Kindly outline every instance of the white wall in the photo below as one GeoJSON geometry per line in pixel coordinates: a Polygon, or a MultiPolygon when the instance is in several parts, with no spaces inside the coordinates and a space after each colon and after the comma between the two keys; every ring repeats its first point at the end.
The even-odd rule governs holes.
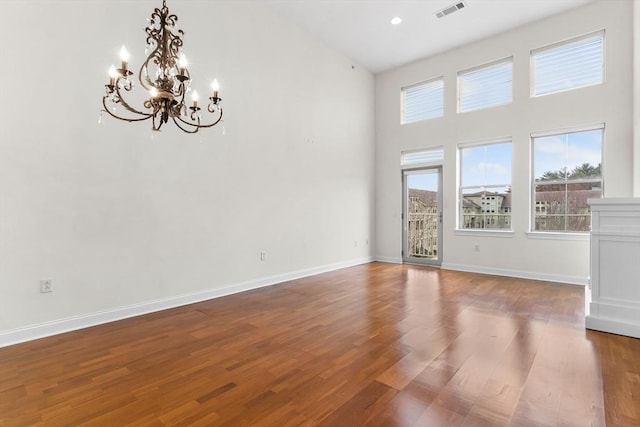
{"type": "Polygon", "coordinates": [[[0,329],[9,342],[245,288],[370,259],[374,221],[374,76],[253,2],[169,1],[170,10],[179,16],[195,88],[204,95],[213,76],[219,78],[225,113],[226,136],[219,126],[192,137],[169,128],[151,139],[150,124],[130,124],[105,117],[103,126],[96,124],[108,66],[117,62],[119,47],[125,42],[132,54],[131,67],[142,64],[146,20],[161,1],[3,1],[0,80],[4,82],[0,119],[0,329]],[[40,295],[38,282],[43,278],[53,278],[54,293],[40,295]],[[267,261],[260,261],[260,250],[267,252],[267,261]]]}
{"type": "Polygon", "coordinates": [[[633,42],[634,52],[634,111],[634,197],[640,197],[640,0],[634,0],[633,22],[634,34],[633,42]]]}
{"type": "Polygon", "coordinates": [[[376,253],[379,259],[399,260],[401,255],[401,184],[399,164],[400,152],[404,150],[444,145],[445,157],[443,169],[444,201],[443,267],[586,284],[589,270],[589,243],[587,235],[580,239],[540,239],[527,235],[529,224],[529,197],[530,133],[605,122],[604,176],[606,197],[630,197],[633,192],[632,77],[632,2],[615,2],[599,1],[578,9],[399,68],[376,76],[376,253]],[[514,233],[506,238],[483,236],[479,233],[455,233],[456,213],[456,143],[511,135],[513,143],[513,210],[512,221],[514,233]],[[533,49],[601,29],[606,29],[606,82],[602,85],[531,99],[529,93],[529,51],[533,49]],[[456,72],[508,56],[514,57],[514,100],[512,104],[463,114],[456,114],[456,72]],[[445,117],[407,125],[400,125],[400,88],[409,84],[444,75],[445,85],[445,117]],[[474,252],[474,245],[480,245],[480,252],[474,252]]]}

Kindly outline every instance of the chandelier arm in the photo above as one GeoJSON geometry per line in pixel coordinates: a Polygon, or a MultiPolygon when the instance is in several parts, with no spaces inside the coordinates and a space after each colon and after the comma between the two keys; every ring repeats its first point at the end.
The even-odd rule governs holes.
{"type": "MultiPolygon", "coordinates": [[[[120,91],[120,88],[118,84],[115,85],[115,90],[118,97],[118,101],[117,102],[122,104],[123,107],[130,112],[136,114],[143,116],[147,119],[149,115],[152,115],[156,113],[155,108],[153,112],[149,113],[143,112],[136,109],[126,102],[120,91]]],[[[104,102],[104,97],[103,99],[103,104],[104,102]]]]}
{"type": "Polygon", "coordinates": [[[219,110],[220,114],[217,120],[212,123],[203,125],[198,125],[200,129],[201,128],[210,128],[214,126],[219,123],[222,119],[223,115],[223,112],[221,108],[219,110]]]}
{"type": "MultiPolygon", "coordinates": [[[[124,108],[128,111],[132,113],[137,114],[141,116],[145,116],[145,118],[149,118],[147,117],[152,116],[156,113],[155,112],[147,113],[142,112],[137,110],[129,105],[123,98],[120,98],[119,103],[121,103],[124,108]]],[[[140,119],[143,120],[145,119],[140,119]]]]}
{"type": "Polygon", "coordinates": [[[186,121],[180,117],[173,117],[175,123],[176,119],[177,120],[189,126],[196,127],[197,129],[204,128],[208,128],[212,127],[220,122],[222,118],[222,109],[220,109],[220,115],[216,121],[212,123],[208,124],[199,124],[201,123],[196,124],[186,121]]]}
{"type": "Polygon", "coordinates": [[[128,118],[119,116],[114,113],[107,107],[106,102],[107,96],[106,94],[103,98],[103,105],[104,109],[108,114],[117,119],[130,122],[137,122],[147,120],[155,115],[153,113],[147,114],[139,113],[137,114],[145,115],[145,117],[139,118],[128,118]]]}
{"type": "Polygon", "coordinates": [[[200,128],[200,126],[199,125],[190,123],[185,121],[178,117],[174,116],[172,116],[172,118],[177,127],[181,129],[183,131],[190,134],[194,134],[198,132],[200,128]],[[186,128],[182,126],[179,122],[181,122],[191,127],[192,128],[186,128]]]}

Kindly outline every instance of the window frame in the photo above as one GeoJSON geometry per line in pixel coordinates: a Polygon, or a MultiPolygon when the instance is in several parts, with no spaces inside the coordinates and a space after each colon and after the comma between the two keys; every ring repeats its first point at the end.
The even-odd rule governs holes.
{"type": "Polygon", "coordinates": [[[530,98],[537,98],[593,86],[602,85],[606,82],[606,32],[604,28],[596,31],[591,32],[536,48],[531,50],[529,54],[530,78],[530,98]],[[578,86],[574,86],[550,92],[540,94],[536,94],[536,69],[534,55],[538,53],[558,48],[590,38],[598,36],[601,35],[602,39],[602,51],[601,58],[602,76],[601,81],[578,86]]]}
{"type": "Polygon", "coordinates": [[[501,106],[511,104],[513,103],[514,89],[514,56],[511,55],[506,57],[458,71],[456,75],[457,87],[457,113],[467,113],[501,106]],[[511,63],[511,78],[510,97],[509,101],[463,110],[462,108],[463,90],[463,79],[464,75],[468,74],[484,69],[499,65],[505,63],[511,63]]]}
{"type": "Polygon", "coordinates": [[[536,189],[535,174],[535,148],[534,139],[537,138],[598,130],[602,130],[602,136],[600,150],[600,172],[601,198],[605,198],[605,183],[604,179],[605,161],[605,154],[606,123],[599,123],[544,131],[534,132],[530,133],[530,145],[529,202],[529,225],[527,233],[527,237],[542,238],[556,238],[564,240],[582,240],[589,237],[589,231],[545,230],[535,230],[536,189]]]}
{"type": "Polygon", "coordinates": [[[445,111],[445,98],[444,94],[445,90],[445,85],[444,76],[439,76],[400,87],[400,125],[406,125],[423,122],[429,120],[444,117],[445,111]],[[417,120],[410,121],[406,121],[406,90],[421,86],[425,86],[438,82],[442,82],[442,102],[441,104],[442,110],[441,114],[417,120]]]}
{"type": "Polygon", "coordinates": [[[463,218],[464,210],[462,206],[463,196],[463,190],[469,188],[483,187],[487,189],[494,188],[502,188],[509,187],[513,189],[513,139],[510,135],[503,137],[458,143],[457,146],[457,166],[458,170],[457,177],[457,197],[456,208],[457,212],[456,219],[456,233],[465,234],[476,234],[496,236],[502,237],[514,234],[513,225],[513,205],[509,211],[509,228],[464,228],[464,220],[463,218]],[[511,153],[510,161],[511,163],[511,176],[510,183],[483,185],[463,186],[463,166],[462,153],[463,149],[501,144],[510,143],[511,153]]]}

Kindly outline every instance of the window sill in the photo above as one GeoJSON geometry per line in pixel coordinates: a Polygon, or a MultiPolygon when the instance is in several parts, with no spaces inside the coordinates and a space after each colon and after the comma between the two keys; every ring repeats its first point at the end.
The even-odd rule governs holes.
{"type": "Polygon", "coordinates": [[[537,232],[531,231],[526,233],[527,238],[536,239],[558,240],[581,241],[590,241],[590,236],[588,232],[583,233],[581,232],[572,233],[554,232],[537,232]]]}
{"type": "Polygon", "coordinates": [[[456,235],[465,236],[479,236],[492,237],[509,238],[513,238],[515,234],[513,230],[505,230],[481,229],[455,229],[454,231],[456,235]]]}

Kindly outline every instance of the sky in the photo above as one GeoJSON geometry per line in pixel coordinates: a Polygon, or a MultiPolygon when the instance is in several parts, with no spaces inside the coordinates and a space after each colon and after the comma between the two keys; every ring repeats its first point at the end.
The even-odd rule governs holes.
{"type": "Polygon", "coordinates": [[[546,171],[557,171],[565,167],[570,171],[581,164],[586,163],[596,166],[601,163],[603,131],[602,129],[596,129],[587,131],[536,138],[534,140],[534,174],[535,178],[540,178],[546,171]]]}
{"type": "Polygon", "coordinates": [[[431,169],[430,171],[426,171],[420,174],[412,174],[407,176],[407,188],[426,190],[433,191],[438,191],[438,176],[437,169],[431,169]]]}
{"type": "MultiPolygon", "coordinates": [[[[589,163],[595,166],[601,163],[603,129],[593,130],[534,138],[533,146],[534,162],[534,174],[536,179],[548,171],[556,171],[566,167],[569,171],[584,163],[589,163]]],[[[461,167],[462,174],[461,178],[462,186],[467,187],[479,187],[487,185],[510,185],[512,172],[511,161],[511,143],[499,143],[488,145],[463,148],[462,152],[461,167]]],[[[422,174],[413,174],[408,176],[408,187],[417,189],[437,191],[437,173],[433,170],[422,174]]]]}
{"type": "Polygon", "coordinates": [[[511,142],[462,148],[461,167],[461,184],[463,187],[492,185],[511,185],[511,142]]]}

